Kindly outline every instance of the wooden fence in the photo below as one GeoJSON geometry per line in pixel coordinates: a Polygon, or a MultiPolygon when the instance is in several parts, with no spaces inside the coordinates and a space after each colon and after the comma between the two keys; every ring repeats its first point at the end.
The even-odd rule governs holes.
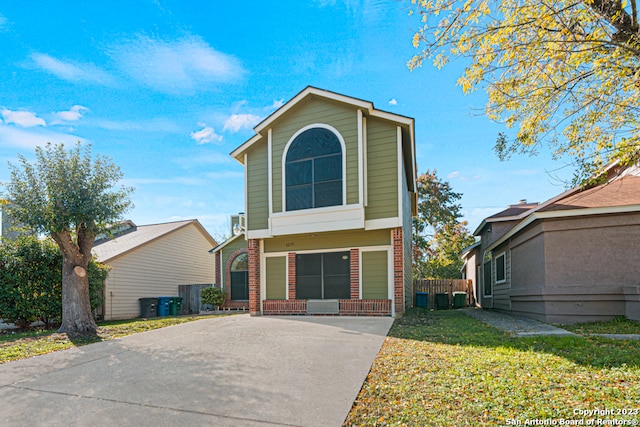
{"type": "Polygon", "coordinates": [[[416,306],[416,293],[428,293],[428,308],[436,308],[436,294],[447,294],[449,308],[453,303],[453,292],[466,292],[466,305],[468,306],[473,305],[473,287],[472,289],[473,284],[472,280],[462,279],[417,279],[413,281],[414,299],[414,306],[416,306]]]}
{"type": "Polygon", "coordinates": [[[181,308],[181,314],[198,314],[201,309],[201,298],[200,296],[202,289],[212,287],[212,284],[192,284],[188,285],[178,285],[178,295],[183,298],[181,308]]]}

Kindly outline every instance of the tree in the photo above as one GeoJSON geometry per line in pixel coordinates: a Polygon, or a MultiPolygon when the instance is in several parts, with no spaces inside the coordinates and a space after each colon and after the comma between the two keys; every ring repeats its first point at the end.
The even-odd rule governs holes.
{"type": "Polygon", "coordinates": [[[474,238],[466,228],[466,221],[461,221],[461,206],[456,203],[461,197],[460,193],[454,192],[449,183],[438,178],[435,171],[427,171],[418,177],[418,215],[413,220],[413,233],[414,275],[418,277],[445,278],[459,278],[462,265],[460,254],[465,247],[473,244],[474,238]]]}
{"type": "Polygon", "coordinates": [[[129,196],[133,189],[124,187],[114,188],[122,177],[120,170],[109,158],[102,156],[91,157],[91,145],[83,148],[79,142],[73,150],[65,151],[63,144],[53,145],[49,143],[45,148],[37,147],[35,151],[36,160],[33,166],[23,156],[19,156],[20,167],[10,164],[11,178],[7,186],[7,197],[11,200],[10,215],[19,222],[39,233],[45,233],[53,239],[62,252],[62,314],[60,332],[76,333],[95,332],[96,326],[91,311],[87,269],[92,257],[91,252],[96,234],[106,230],[107,225],[118,220],[132,205],[129,196]]]}
{"type": "Polygon", "coordinates": [[[577,164],[576,181],[580,181],[609,162],[616,160],[628,165],[638,159],[640,95],[640,33],[635,0],[463,0],[412,0],[413,8],[421,17],[421,28],[414,34],[413,45],[420,50],[408,64],[412,70],[422,65],[425,60],[432,59],[436,67],[442,67],[453,57],[466,57],[471,61],[458,81],[465,94],[483,86],[489,96],[484,112],[489,118],[518,129],[513,138],[500,133],[494,149],[503,161],[515,153],[535,154],[543,142],[549,143],[556,158],[568,156],[577,164]]]}
{"type": "MultiPolygon", "coordinates": [[[[47,328],[61,319],[62,309],[62,294],[61,283],[62,255],[56,244],[49,239],[41,240],[32,235],[20,235],[15,238],[3,239],[0,245],[0,311],[0,319],[16,324],[20,329],[27,329],[34,321],[41,320],[47,328]]],[[[103,304],[103,283],[108,273],[108,266],[93,260],[88,265],[89,288],[92,310],[103,304]]]]}

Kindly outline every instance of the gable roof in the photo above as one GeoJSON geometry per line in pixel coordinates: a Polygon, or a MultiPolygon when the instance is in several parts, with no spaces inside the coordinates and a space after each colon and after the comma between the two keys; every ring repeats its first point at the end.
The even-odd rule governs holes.
{"type": "Polygon", "coordinates": [[[242,144],[229,154],[244,165],[243,153],[256,143],[265,137],[264,133],[277,120],[289,112],[292,108],[305,99],[314,97],[338,102],[349,105],[362,110],[367,116],[376,117],[395,122],[402,126],[408,134],[409,140],[409,147],[405,147],[405,162],[407,170],[412,175],[410,182],[414,183],[417,177],[415,147],[414,119],[409,117],[381,110],[376,109],[372,102],[367,101],[318,88],[312,86],[308,86],[257,125],[254,128],[256,135],[242,144]]]}
{"type": "Polygon", "coordinates": [[[488,252],[500,245],[535,221],[545,219],[610,214],[620,214],[636,212],[640,212],[640,169],[633,168],[616,176],[607,182],[590,188],[568,191],[528,211],[526,217],[501,237],[486,248],[488,252]]]}
{"type": "Polygon", "coordinates": [[[134,230],[118,236],[110,240],[102,240],[95,243],[92,251],[100,262],[107,262],[113,259],[156,240],[191,224],[194,224],[199,230],[214,246],[218,243],[213,238],[196,219],[164,223],[139,226],[134,230]]]}
{"type": "Polygon", "coordinates": [[[245,238],[245,234],[246,233],[242,232],[238,234],[230,237],[222,243],[209,250],[209,253],[216,253],[240,237],[245,238]]]}

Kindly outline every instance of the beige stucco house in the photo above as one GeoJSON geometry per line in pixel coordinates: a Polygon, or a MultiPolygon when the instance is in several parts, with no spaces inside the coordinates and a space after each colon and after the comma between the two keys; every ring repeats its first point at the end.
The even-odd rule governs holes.
{"type": "Polygon", "coordinates": [[[196,219],[175,222],[138,226],[129,221],[120,224],[114,231],[114,238],[95,241],[93,251],[98,260],[111,267],[105,286],[103,314],[105,320],[134,318],[140,316],[139,298],[154,298],[160,296],[178,296],[178,286],[189,284],[213,284],[215,276],[214,259],[208,251],[216,242],[196,219]]]}
{"type": "Polygon", "coordinates": [[[465,265],[464,269],[465,277],[476,277],[476,299],[480,307],[497,309],[548,322],[567,323],[606,320],[619,316],[640,320],[640,266],[638,255],[638,243],[640,239],[640,169],[636,166],[622,170],[613,166],[607,172],[609,176],[605,183],[583,189],[578,187],[567,191],[543,203],[529,204],[522,202],[484,220],[474,233],[481,241],[464,252],[465,265]]]}
{"type": "Polygon", "coordinates": [[[401,315],[412,302],[411,261],[411,220],[416,208],[416,177],[414,119],[376,109],[370,102],[308,86],[253,129],[256,134],[230,154],[245,167],[245,212],[240,218],[235,237],[213,250],[220,273],[218,280],[230,293],[232,304],[247,304],[251,314],[288,314],[401,315]],[[242,301],[235,296],[247,298],[242,301]]]}

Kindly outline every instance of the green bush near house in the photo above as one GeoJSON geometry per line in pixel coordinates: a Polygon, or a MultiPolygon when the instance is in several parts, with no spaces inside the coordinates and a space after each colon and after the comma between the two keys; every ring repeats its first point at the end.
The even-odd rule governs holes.
{"type": "Polygon", "coordinates": [[[201,291],[201,303],[213,305],[215,307],[220,307],[224,302],[226,297],[226,293],[220,288],[210,287],[211,288],[206,288],[201,291]]]}
{"type": "MultiPolygon", "coordinates": [[[[0,246],[0,319],[6,322],[15,324],[19,329],[27,329],[34,321],[42,321],[47,328],[60,321],[62,310],[62,256],[57,246],[48,239],[40,240],[34,236],[23,235],[14,239],[4,240],[0,246]]],[[[88,267],[90,299],[92,310],[103,304],[103,283],[108,274],[108,266],[92,260],[88,267]]]]}

